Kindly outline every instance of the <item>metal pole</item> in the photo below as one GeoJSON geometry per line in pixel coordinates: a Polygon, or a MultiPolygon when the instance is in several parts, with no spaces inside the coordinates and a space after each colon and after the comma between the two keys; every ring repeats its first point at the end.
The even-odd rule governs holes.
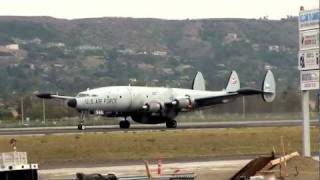
{"type": "Polygon", "coordinates": [[[21,99],[21,123],[23,126],[24,120],[24,107],[23,96],[21,99]]]}
{"type": "Polygon", "coordinates": [[[303,154],[305,157],[309,157],[311,156],[310,141],[310,121],[309,104],[309,91],[302,91],[302,105],[303,123],[303,131],[302,135],[303,143],[303,154]]]}
{"type": "Polygon", "coordinates": [[[243,96],[242,101],[242,107],[243,107],[242,111],[243,119],[245,119],[246,115],[246,109],[245,96],[243,96]]]}
{"type": "Polygon", "coordinates": [[[43,124],[47,123],[46,122],[46,115],[45,102],[43,98],[43,124]]]}
{"type": "MultiPolygon", "coordinates": [[[[318,120],[319,122],[318,127],[318,131],[319,133],[320,127],[320,90],[318,90],[317,97],[317,102],[318,108],[317,106],[318,114],[318,120]]],[[[318,143],[319,147],[319,151],[320,149],[320,134],[318,133],[318,139],[319,145],[318,143]]],[[[319,161],[320,159],[320,151],[319,153],[319,161]]],[[[320,176],[320,172],[319,170],[319,174],[320,176]]]]}

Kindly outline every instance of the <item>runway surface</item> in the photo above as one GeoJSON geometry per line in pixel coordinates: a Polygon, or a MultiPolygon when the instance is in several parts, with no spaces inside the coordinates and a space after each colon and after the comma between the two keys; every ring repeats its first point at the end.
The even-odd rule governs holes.
{"type": "MultiPolygon", "coordinates": [[[[171,131],[177,129],[167,129],[164,124],[152,125],[132,124],[130,129],[120,129],[118,125],[91,126],[87,126],[84,131],[79,131],[76,126],[60,127],[41,127],[19,128],[0,128],[0,135],[31,135],[52,134],[78,133],[93,132],[105,132],[128,131],[151,131],[149,130],[160,131],[167,130],[171,131]]],[[[221,122],[210,122],[188,123],[178,123],[178,127],[177,130],[190,129],[206,129],[213,128],[211,129],[220,128],[231,128],[254,127],[276,127],[295,126],[299,126],[303,123],[301,120],[271,120],[267,121],[243,121],[221,122]]],[[[317,125],[319,121],[314,120],[310,122],[313,125],[317,125]]]]}

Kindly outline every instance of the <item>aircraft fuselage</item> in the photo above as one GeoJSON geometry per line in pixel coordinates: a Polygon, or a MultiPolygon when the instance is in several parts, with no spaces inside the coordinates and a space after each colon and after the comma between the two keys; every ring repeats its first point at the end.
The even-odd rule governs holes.
{"type": "Polygon", "coordinates": [[[160,105],[160,108],[165,106],[165,103],[169,103],[174,101],[176,99],[190,98],[190,100],[197,98],[203,98],[213,96],[217,96],[226,94],[228,92],[220,91],[204,91],[188,89],[173,88],[159,87],[151,87],[129,86],[113,86],[109,87],[105,87],[93,89],[81,92],[77,95],[75,99],[77,103],[75,108],[79,110],[99,110],[107,112],[121,112],[126,113],[143,111],[145,105],[157,104],[160,105]]]}

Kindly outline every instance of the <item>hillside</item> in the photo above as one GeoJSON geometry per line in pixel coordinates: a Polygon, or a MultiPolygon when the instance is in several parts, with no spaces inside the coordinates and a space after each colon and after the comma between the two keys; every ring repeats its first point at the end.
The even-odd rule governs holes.
{"type": "Polygon", "coordinates": [[[46,17],[4,17],[0,18],[0,85],[1,89],[0,98],[5,99],[10,96],[23,93],[29,94],[35,91],[43,91],[60,92],[64,94],[71,94],[81,90],[98,86],[137,84],[184,87],[189,87],[194,74],[198,71],[202,71],[207,81],[208,89],[223,89],[230,70],[237,70],[243,86],[250,86],[259,87],[266,67],[271,67],[275,73],[280,91],[296,90],[298,82],[297,59],[298,43],[297,18],[290,18],[277,21],[261,19],[219,19],[185,20],[138,19],[126,18],[102,18],[69,20],[46,17]],[[8,49],[7,44],[19,44],[19,50],[8,49]]]}

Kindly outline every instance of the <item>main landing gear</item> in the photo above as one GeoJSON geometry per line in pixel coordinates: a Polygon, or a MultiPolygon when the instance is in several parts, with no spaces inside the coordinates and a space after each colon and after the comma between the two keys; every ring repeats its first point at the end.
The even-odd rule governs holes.
{"type": "Polygon", "coordinates": [[[130,123],[126,118],[125,116],[125,119],[121,121],[120,121],[119,125],[121,129],[129,129],[130,127],[130,123]]]}
{"type": "Polygon", "coordinates": [[[169,128],[176,128],[177,126],[177,121],[175,120],[167,120],[166,123],[166,127],[169,128]]]}
{"type": "Polygon", "coordinates": [[[85,111],[82,111],[80,117],[80,123],[78,125],[78,130],[85,130],[86,126],[85,128],[85,121],[86,115],[87,115],[89,114],[85,111]]]}

